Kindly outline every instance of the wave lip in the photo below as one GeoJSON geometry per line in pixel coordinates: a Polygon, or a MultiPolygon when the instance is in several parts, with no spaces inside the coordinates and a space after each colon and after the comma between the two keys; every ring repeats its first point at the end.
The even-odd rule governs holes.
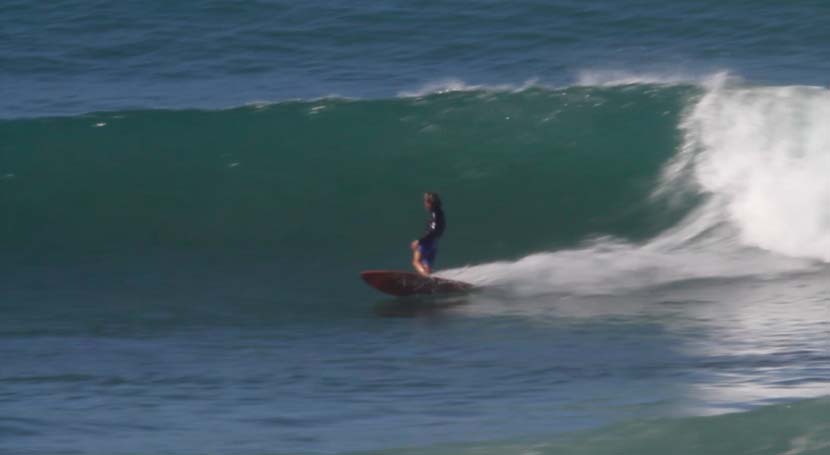
{"type": "Polygon", "coordinates": [[[679,71],[652,71],[642,72],[623,70],[582,70],[577,73],[575,85],[585,87],[612,87],[632,85],[695,85],[704,86],[711,81],[732,77],[728,71],[719,71],[703,73],[698,73],[679,71]]]}
{"type": "Polygon", "coordinates": [[[414,90],[405,90],[398,92],[398,97],[403,98],[417,98],[437,94],[443,94],[457,92],[496,91],[497,92],[520,92],[533,87],[541,87],[537,79],[530,79],[520,84],[470,84],[460,79],[454,78],[448,78],[425,84],[414,90]]]}
{"type": "Polygon", "coordinates": [[[518,84],[513,83],[493,84],[472,84],[457,78],[447,78],[427,83],[413,90],[403,90],[398,92],[398,97],[405,98],[417,98],[431,95],[458,92],[493,91],[498,92],[522,92],[532,88],[537,88],[556,91],[572,87],[615,87],[633,85],[661,85],[665,86],[684,85],[705,85],[711,81],[733,77],[726,71],[697,74],[679,72],[640,72],[620,70],[584,70],[577,73],[575,80],[568,83],[559,85],[544,83],[538,78],[532,78],[518,84]]]}

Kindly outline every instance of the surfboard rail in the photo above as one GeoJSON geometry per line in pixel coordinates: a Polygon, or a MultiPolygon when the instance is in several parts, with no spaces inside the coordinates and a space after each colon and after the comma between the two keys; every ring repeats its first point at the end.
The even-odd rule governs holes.
{"type": "Polygon", "coordinates": [[[460,293],[472,290],[473,284],[432,276],[423,276],[413,272],[394,270],[367,270],[360,273],[362,279],[370,286],[384,293],[396,296],[460,293]]]}

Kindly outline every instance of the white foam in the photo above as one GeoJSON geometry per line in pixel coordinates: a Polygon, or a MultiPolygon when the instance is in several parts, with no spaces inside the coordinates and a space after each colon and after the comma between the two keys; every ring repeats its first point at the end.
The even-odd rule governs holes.
{"type": "Polygon", "coordinates": [[[684,145],[672,167],[676,177],[683,175],[711,200],[726,224],[734,228],[742,245],[757,247],[777,254],[830,261],[830,130],[826,127],[830,119],[830,91],[815,87],[798,86],[780,87],[741,87],[725,83],[711,87],[688,113],[681,126],[684,136],[684,145]]]}
{"type": "Polygon", "coordinates": [[[808,269],[812,264],[801,260],[779,257],[725,242],[700,246],[690,245],[680,248],[675,238],[661,238],[654,242],[643,245],[633,244],[606,239],[584,248],[534,254],[512,262],[496,262],[447,271],[440,275],[484,286],[504,288],[521,295],[545,294],[551,292],[584,295],[611,294],[693,279],[773,276],[808,269]]]}

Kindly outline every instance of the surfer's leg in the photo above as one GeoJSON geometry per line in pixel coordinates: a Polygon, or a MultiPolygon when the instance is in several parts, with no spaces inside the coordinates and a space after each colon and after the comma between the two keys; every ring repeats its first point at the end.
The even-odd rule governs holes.
{"type": "Polygon", "coordinates": [[[421,266],[422,270],[420,272],[422,275],[427,276],[431,274],[431,267],[429,262],[421,260],[421,266]]]}
{"type": "Polygon", "coordinates": [[[431,274],[437,251],[436,245],[433,241],[424,245],[420,245],[418,250],[421,254],[421,263],[426,271],[425,275],[431,274]]]}
{"type": "Polygon", "coordinates": [[[420,247],[414,250],[412,264],[416,271],[420,274],[424,276],[428,276],[431,271],[429,266],[423,259],[420,247]]]}

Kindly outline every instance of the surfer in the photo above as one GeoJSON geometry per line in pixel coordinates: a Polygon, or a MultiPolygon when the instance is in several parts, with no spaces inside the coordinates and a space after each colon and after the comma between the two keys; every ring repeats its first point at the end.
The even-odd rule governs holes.
{"type": "Polygon", "coordinates": [[[423,276],[427,276],[432,272],[432,268],[437,252],[437,241],[443,233],[445,228],[445,219],[440,198],[438,193],[426,192],[423,198],[425,208],[429,213],[429,217],[427,221],[425,233],[420,239],[414,240],[411,244],[411,248],[413,252],[413,259],[412,263],[417,272],[423,276]]]}

